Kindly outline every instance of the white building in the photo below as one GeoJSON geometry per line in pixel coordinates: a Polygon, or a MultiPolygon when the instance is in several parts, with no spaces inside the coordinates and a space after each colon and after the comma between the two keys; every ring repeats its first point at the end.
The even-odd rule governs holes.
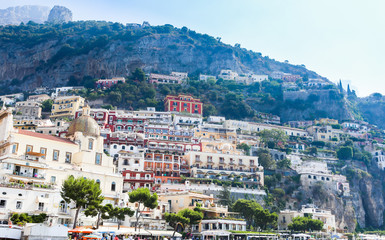
{"type": "Polygon", "coordinates": [[[228,70],[221,70],[219,76],[218,74],[218,78],[222,78],[224,80],[236,80],[238,77],[238,73],[232,71],[232,70],[226,69],[228,70]]]}
{"type": "Polygon", "coordinates": [[[201,74],[199,76],[199,80],[202,81],[215,80],[215,81],[217,80],[216,76],[201,74]]]}
{"type": "Polygon", "coordinates": [[[280,211],[278,219],[278,226],[280,230],[288,230],[288,225],[293,222],[292,221],[293,218],[298,217],[311,216],[312,219],[321,220],[324,224],[323,229],[327,231],[328,232],[335,232],[336,230],[336,226],[335,215],[330,212],[332,211],[321,209],[319,209],[312,205],[303,205],[300,211],[288,210],[286,210],[280,211]]]}
{"type": "Polygon", "coordinates": [[[64,94],[71,90],[77,90],[84,89],[84,87],[76,86],[69,86],[67,87],[63,87],[55,88],[53,93],[51,94],[51,98],[56,98],[61,95],[66,95],[64,94]]]}
{"type": "Polygon", "coordinates": [[[189,126],[197,126],[202,124],[203,122],[203,117],[199,114],[191,114],[179,113],[175,112],[174,114],[173,112],[173,121],[174,125],[189,126]]]}
{"type": "Polygon", "coordinates": [[[115,168],[112,158],[103,153],[103,139],[100,135],[100,129],[96,122],[89,116],[89,108],[85,107],[83,116],[73,121],[69,127],[66,138],[61,138],[29,131],[14,129],[12,123],[12,113],[8,110],[1,110],[0,115],[0,158],[1,192],[5,193],[0,199],[0,203],[6,206],[0,218],[8,219],[13,210],[35,213],[44,212],[50,217],[50,221],[69,224],[73,213],[69,207],[60,197],[60,189],[62,184],[69,176],[90,178],[98,182],[105,198],[105,203],[114,203],[120,201],[123,185],[123,180],[122,176],[115,174],[115,168]],[[17,195],[14,197],[7,197],[17,195]]]}
{"type": "Polygon", "coordinates": [[[376,150],[378,151],[371,152],[372,156],[373,156],[372,160],[376,163],[379,169],[384,170],[385,170],[385,152],[381,150],[376,150]]]}
{"type": "Polygon", "coordinates": [[[261,123],[248,122],[235,120],[226,120],[224,124],[224,126],[228,128],[239,129],[243,132],[242,133],[248,134],[255,133],[265,130],[269,130],[276,129],[282,130],[285,134],[289,136],[306,137],[308,136],[308,132],[302,129],[287,127],[278,125],[274,125],[261,123]]]}
{"type": "Polygon", "coordinates": [[[216,124],[223,124],[225,122],[226,118],[221,116],[210,116],[207,118],[207,122],[209,123],[216,124]]]}

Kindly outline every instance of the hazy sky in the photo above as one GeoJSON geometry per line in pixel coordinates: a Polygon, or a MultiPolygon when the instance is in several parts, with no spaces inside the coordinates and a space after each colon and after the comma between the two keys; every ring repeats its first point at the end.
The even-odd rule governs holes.
{"type": "Polygon", "coordinates": [[[199,32],[222,38],[222,41],[229,44],[240,43],[242,47],[256,51],[280,61],[286,60],[294,64],[304,64],[308,69],[313,70],[335,82],[340,79],[348,81],[357,89],[360,96],[366,96],[373,92],[378,92],[385,94],[385,20],[385,1],[379,0],[248,0],[103,0],[0,0],[0,8],[21,5],[39,5],[52,6],[56,4],[65,6],[72,9],[74,20],[103,20],[116,21],[124,23],[149,21],[153,25],[171,24],[177,27],[185,26],[199,32]]]}

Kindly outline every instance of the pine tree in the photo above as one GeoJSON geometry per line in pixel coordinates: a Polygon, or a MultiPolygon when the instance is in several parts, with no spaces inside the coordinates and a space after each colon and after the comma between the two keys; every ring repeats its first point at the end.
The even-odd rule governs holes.
{"type": "Polygon", "coordinates": [[[344,89],[343,89],[341,80],[340,79],[338,87],[340,92],[343,93],[344,91],[344,89]]]}
{"type": "Polygon", "coordinates": [[[348,83],[347,90],[347,94],[348,96],[351,95],[351,92],[349,84],[348,83]]]}

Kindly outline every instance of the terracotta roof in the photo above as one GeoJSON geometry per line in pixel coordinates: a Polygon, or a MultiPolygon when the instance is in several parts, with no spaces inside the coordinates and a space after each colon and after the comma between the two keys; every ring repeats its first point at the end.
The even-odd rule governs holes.
{"type": "Polygon", "coordinates": [[[61,142],[71,144],[73,144],[77,145],[75,143],[67,139],[54,136],[45,134],[38,133],[30,131],[24,130],[19,129],[18,132],[20,134],[29,136],[33,137],[46,139],[48,140],[61,142]]]}

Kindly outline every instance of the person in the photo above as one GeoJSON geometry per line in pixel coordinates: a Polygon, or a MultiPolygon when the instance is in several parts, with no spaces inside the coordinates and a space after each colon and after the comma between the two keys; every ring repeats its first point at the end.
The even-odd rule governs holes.
{"type": "Polygon", "coordinates": [[[115,235],[115,236],[114,240],[119,240],[118,236],[115,235]]]}

